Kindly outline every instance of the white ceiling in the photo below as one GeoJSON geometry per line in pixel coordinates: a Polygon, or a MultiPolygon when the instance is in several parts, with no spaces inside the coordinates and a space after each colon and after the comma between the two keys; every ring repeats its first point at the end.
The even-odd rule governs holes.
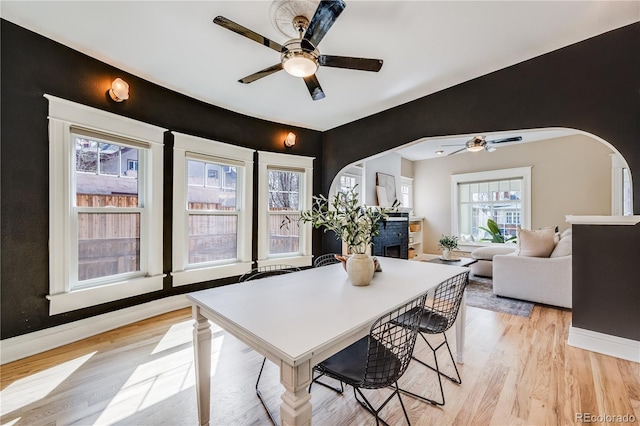
{"type": "Polygon", "coordinates": [[[0,7],[2,17],[133,74],[205,102],[255,117],[318,130],[327,130],[570,44],[640,20],[640,1],[369,1],[347,0],[347,7],[319,45],[321,53],[384,59],[380,73],[374,73],[321,67],[316,74],[327,98],[312,102],[303,81],[282,71],[247,85],[237,83],[237,79],[279,62],[279,53],[211,23],[215,16],[222,15],[281,44],[287,40],[270,22],[270,1],[107,1],[9,1],[1,0],[0,7]]]}

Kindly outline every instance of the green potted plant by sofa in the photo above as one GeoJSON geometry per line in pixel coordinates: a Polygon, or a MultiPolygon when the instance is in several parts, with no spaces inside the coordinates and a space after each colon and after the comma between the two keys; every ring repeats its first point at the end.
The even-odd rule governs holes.
{"type": "Polygon", "coordinates": [[[458,249],[458,237],[454,236],[442,235],[438,243],[438,247],[443,250],[442,258],[447,260],[451,258],[451,251],[458,249]]]}
{"type": "Polygon", "coordinates": [[[487,227],[480,226],[479,228],[489,234],[491,238],[484,238],[480,240],[494,243],[501,243],[514,242],[518,238],[515,236],[511,236],[505,237],[497,223],[492,219],[487,219],[487,227]]]}

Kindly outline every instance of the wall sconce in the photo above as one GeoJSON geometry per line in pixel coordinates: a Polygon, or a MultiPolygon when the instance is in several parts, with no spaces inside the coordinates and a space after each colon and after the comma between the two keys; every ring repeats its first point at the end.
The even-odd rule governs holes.
{"type": "Polygon", "coordinates": [[[109,94],[112,99],[117,102],[121,102],[129,98],[129,85],[125,81],[120,78],[116,78],[112,83],[111,89],[109,90],[109,94]]]}
{"type": "Polygon", "coordinates": [[[284,141],[284,145],[289,148],[294,146],[296,142],[296,136],[293,132],[289,132],[286,137],[284,141]]]}

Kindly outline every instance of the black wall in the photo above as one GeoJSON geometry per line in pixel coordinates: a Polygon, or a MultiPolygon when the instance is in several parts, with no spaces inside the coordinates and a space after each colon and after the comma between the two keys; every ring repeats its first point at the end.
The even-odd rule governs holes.
{"type": "MultiPolygon", "coordinates": [[[[43,97],[45,93],[176,131],[259,150],[281,152],[316,157],[314,164],[314,193],[320,193],[322,162],[322,132],[279,124],[242,115],[198,101],[136,77],[6,21],[0,22],[1,40],[1,164],[1,259],[0,287],[1,309],[1,338],[8,338],[175,294],[228,283],[232,280],[222,280],[195,285],[172,288],[170,275],[166,279],[162,291],[50,317],[46,296],[49,292],[49,263],[48,240],[49,227],[48,150],[48,100],[43,97]],[[111,81],[119,76],[130,84],[130,99],[122,103],[112,102],[106,93],[111,81]],[[283,139],[290,130],[297,134],[297,144],[291,149],[284,150],[283,139]]],[[[171,271],[171,252],[172,136],[165,134],[164,273],[171,271]]],[[[321,238],[318,231],[314,235],[314,254],[321,253],[321,238]]],[[[278,108],[276,96],[273,107],[278,108]]]]}
{"type": "Polygon", "coordinates": [[[612,225],[600,226],[573,225],[573,305],[572,326],[579,328],[640,341],[640,276],[638,272],[640,261],[640,223],[633,226],[612,225]],[[581,283],[586,283],[591,286],[585,289],[581,283]]]}
{"type": "MultiPolygon", "coordinates": [[[[348,164],[423,137],[546,127],[570,127],[587,131],[604,139],[616,147],[629,163],[634,179],[635,214],[640,214],[640,54],[640,22],[507,68],[323,133],[279,124],[241,115],[194,100],[131,75],[2,20],[1,35],[1,198],[1,335],[3,339],[186,291],[223,284],[225,280],[173,289],[167,278],[164,291],[50,317],[45,296],[48,292],[48,145],[46,93],[173,130],[260,150],[281,151],[284,135],[291,130],[297,133],[299,142],[291,153],[315,156],[314,193],[327,193],[331,182],[340,169],[348,164]],[[116,77],[122,77],[131,84],[131,99],[121,104],[110,102],[105,93],[109,83],[116,77]]],[[[166,137],[164,270],[170,270],[170,203],[167,195],[171,193],[171,136],[166,137]]],[[[616,305],[611,300],[597,312],[587,312],[588,306],[577,299],[573,317],[580,318],[583,314],[597,322],[606,322],[610,334],[623,335],[620,319],[605,315],[616,305]]],[[[636,231],[619,235],[619,243],[632,249],[620,253],[631,274],[638,275],[637,248],[640,242],[636,231]]],[[[578,252],[574,257],[574,270],[587,266],[602,271],[610,265],[601,258],[587,259],[578,252]]],[[[333,251],[337,246],[333,236],[315,232],[314,253],[333,251]]],[[[602,291],[602,282],[587,275],[573,290],[590,294],[602,291]]],[[[593,245],[600,236],[596,227],[584,227],[579,233],[593,245]]],[[[638,297],[630,282],[623,282],[617,297],[638,297]]]]}

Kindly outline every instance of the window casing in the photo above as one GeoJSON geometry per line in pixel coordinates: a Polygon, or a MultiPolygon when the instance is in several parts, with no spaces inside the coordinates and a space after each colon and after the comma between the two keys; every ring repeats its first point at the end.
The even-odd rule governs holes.
{"type": "Polygon", "coordinates": [[[517,227],[530,228],[531,196],[530,184],[531,176],[531,167],[526,167],[455,175],[452,176],[452,209],[453,215],[452,234],[459,237],[461,246],[485,245],[489,243],[480,240],[490,237],[478,227],[485,227],[489,218],[495,220],[502,231],[504,235],[515,235],[517,227]]]}
{"type": "Polygon", "coordinates": [[[259,152],[258,235],[258,266],[262,266],[281,263],[297,266],[310,266],[312,259],[311,232],[311,225],[299,222],[300,213],[311,208],[312,190],[313,158],[301,156],[264,152],[259,152]]]}
{"type": "Polygon", "coordinates": [[[173,285],[177,286],[243,274],[251,269],[251,230],[253,158],[253,150],[174,132],[173,254],[173,285]]]}
{"type": "Polygon", "coordinates": [[[53,315],[162,289],[162,205],[163,129],[52,96],[44,95],[49,100],[50,176],[50,252],[56,254],[50,257],[50,314],[53,315]],[[128,166],[134,161],[136,171],[128,166]]]}

